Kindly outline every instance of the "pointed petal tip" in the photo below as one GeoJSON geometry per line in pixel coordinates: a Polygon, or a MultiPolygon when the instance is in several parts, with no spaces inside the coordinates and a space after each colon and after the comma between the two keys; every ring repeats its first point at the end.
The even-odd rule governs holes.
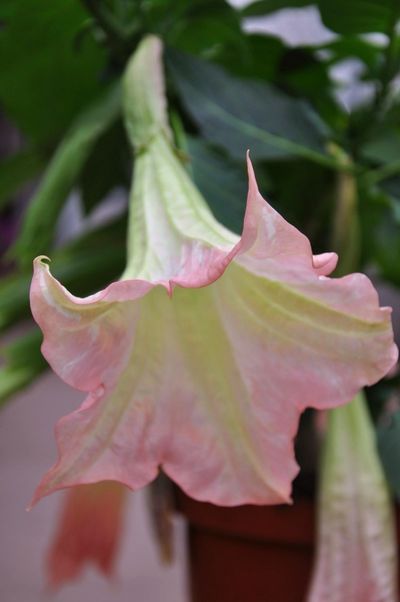
{"type": "Polygon", "coordinates": [[[52,491],[48,493],[43,493],[41,490],[42,488],[40,483],[39,485],[36,489],[31,500],[27,506],[26,509],[27,512],[31,512],[41,499],[46,496],[50,494],[52,491]]]}
{"type": "Polygon", "coordinates": [[[41,255],[36,257],[33,261],[33,266],[35,271],[38,269],[42,269],[44,268],[48,270],[50,268],[48,267],[51,262],[51,260],[48,256],[44,255],[41,255]]]}
{"type": "Polygon", "coordinates": [[[25,510],[30,513],[44,497],[46,497],[58,489],[55,488],[47,491],[43,490],[42,484],[40,483],[38,487],[36,489],[29,504],[27,505],[25,510]]]}
{"type": "Polygon", "coordinates": [[[312,261],[313,267],[317,274],[321,276],[327,276],[331,274],[336,267],[338,261],[338,257],[337,253],[333,252],[326,252],[317,255],[313,255],[312,261]]]}
{"type": "Polygon", "coordinates": [[[48,265],[48,263],[51,263],[51,259],[46,255],[38,255],[33,261],[34,264],[48,265]]]}
{"type": "Polygon", "coordinates": [[[26,512],[31,512],[35,507],[39,501],[54,491],[56,489],[50,489],[45,486],[46,485],[44,481],[46,474],[36,488],[30,501],[26,508],[26,512]]]}
{"type": "Polygon", "coordinates": [[[249,184],[249,196],[251,192],[254,193],[258,192],[258,187],[257,183],[254,169],[250,156],[250,152],[251,151],[247,150],[246,155],[247,170],[248,174],[249,184]]]}

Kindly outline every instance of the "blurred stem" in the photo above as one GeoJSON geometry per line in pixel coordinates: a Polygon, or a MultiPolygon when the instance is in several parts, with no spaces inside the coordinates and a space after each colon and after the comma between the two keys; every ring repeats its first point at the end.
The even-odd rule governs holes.
{"type": "Polygon", "coordinates": [[[171,127],[173,131],[175,143],[178,149],[186,154],[188,150],[186,136],[182,121],[179,115],[176,111],[171,111],[170,116],[170,121],[171,127]]]}
{"type": "Polygon", "coordinates": [[[397,1],[393,3],[393,10],[388,35],[389,40],[384,53],[384,63],[382,69],[381,76],[374,102],[373,109],[379,119],[381,109],[385,103],[391,81],[396,72],[396,27],[400,14],[400,3],[397,1]]]}
{"type": "Polygon", "coordinates": [[[125,42],[123,38],[123,33],[115,23],[107,15],[103,9],[103,5],[102,0],[82,0],[82,2],[88,12],[93,18],[105,35],[110,49],[115,57],[126,60],[129,54],[125,47],[125,42]]]}
{"type": "Polygon", "coordinates": [[[186,168],[188,172],[192,175],[192,169],[189,155],[190,155],[188,147],[186,134],[183,125],[182,121],[179,115],[176,111],[171,111],[170,116],[170,122],[174,138],[176,149],[176,153],[179,158],[186,168]]]}
{"type": "Polygon", "coordinates": [[[385,179],[400,173],[400,159],[393,162],[384,165],[376,169],[367,172],[363,177],[369,186],[376,184],[385,179]]]}
{"type": "MultiPolygon", "coordinates": [[[[332,243],[333,249],[339,254],[339,264],[335,273],[338,277],[358,269],[360,258],[361,237],[360,232],[360,227],[358,215],[358,196],[357,181],[355,175],[349,172],[342,171],[337,173],[336,194],[336,207],[333,224],[332,239],[332,243]]],[[[347,156],[344,160],[347,164],[352,162],[347,156]]]]}

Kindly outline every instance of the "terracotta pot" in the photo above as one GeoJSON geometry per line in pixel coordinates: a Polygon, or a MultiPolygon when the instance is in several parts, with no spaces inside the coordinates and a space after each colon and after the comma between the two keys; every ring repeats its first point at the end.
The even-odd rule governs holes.
{"type": "Polygon", "coordinates": [[[312,569],[315,528],[315,509],[311,500],[301,499],[292,506],[243,506],[232,508],[225,508],[195,501],[177,489],[176,496],[177,509],[188,519],[188,526],[191,602],[304,602],[312,569]]]}

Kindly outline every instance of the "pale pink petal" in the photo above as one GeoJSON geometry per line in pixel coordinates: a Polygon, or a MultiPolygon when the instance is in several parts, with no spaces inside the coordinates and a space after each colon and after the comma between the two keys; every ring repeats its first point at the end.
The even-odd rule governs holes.
{"type": "Polygon", "coordinates": [[[57,438],[60,454],[59,462],[47,475],[37,491],[35,499],[63,487],[105,479],[119,480],[133,489],[143,486],[156,476],[159,466],[193,496],[227,505],[249,502],[260,503],[288,501],[290,493],[290,482],[297,469],[291,450],[291,444],[297,425],[298,409],[289,401],[279,408],[265,402],[265,398],[258,395],[252,400],[252,391],[239,367],[224,328],[212,287],[195,290],[177,288],[172,300],[158,287],[148,294],[142,308],[131,357],[117,383],[88,398],[82,408],[62,419],[57,426],[57,438]],[[276,437],[277,430],[284,420],[286,430],[276,437]]]}
{"type": "Polygon", "coordinates": [[[346,407],[332,410],[329,416],[329,427],[323,461],[321,483],[317,553],[308,602],[398,602],[396,546],[392,504],[383,472],[378,459],[375,447],[375,437],[361,394],[346,407]]]}
{"type": "Polygon", "coordinates": [[[39,257],[34,261],[34,274],[30,292],[31,310],[36,321],[43,331],[44,337],[42,352],[53,369],[65,382],[82,391],[92,391],[116,379],[128,358],[141,305],[132,301],[138,300],[154,286],[150,283],[142,281],[119,282],[111,284],[107,289],[84,299],[73,296],[52,276],[45,258],[39,257]]]}
{"type": "MultiPolygon", "coordinates": [[[[45,334],[44,347],[62,377],[71,381],[95,384],[83,407],[60,421],[57,430],[60,459],[47,475],[36,492],[35,500],[59,488],[113,478],[135,489],[154,479],[160,466],[191,496],[223,505],[277,503],[290,500],[291,481],[298,471],[292,447],[300,413],[306,406],[329,407],[348,402],[359,388],[382,377],[396,359],[388,309],[380,310],[376,293],[366,276],[354,275],[334,281],[318,273],[333,261],[314,260],[308,240],[274,211],[261,197],[249,162],[250,185],[243,237],[230,251],[201,241],[198,254],[195,239],[186,242],[187,229],[179,235],[179,219],[174,225],[173,255],[159,264],[171,268],[169,283],[162,281],[125,280],[84,301],[72,297],[44,271],[42,288],[33,284],[33,300],[45,334]],[[73,353],[83,349],[82,367],[63,374],[62,359],[65,355],[73,362],[73,353]],[[195,251],[176,273],[176,258],[181,257],[184,243],[195,251]],[[170,298],[163,287],[178,285],[170,298]],[[81,339],[74,348],[74,326],[81,339]],[[45,316],[48,303],[51,316],[45,316]]],[[[183,204],[178,212],[186,218],[183,204]]]]}
{"type": "MultiPolygon", "coordinates": [[[[264,328],[264,343],[269,350],[267,362],[274,377],[276,387],[281,393],[293,399],[300,409],[310,406],[318,408],[331,407],[347,402],[364,386],[375,382],[385,374],[396,361],[398,352],[393,340],[389,308],[380,308],[377,292],[364,274],[353,274],[342,278],[332,279],[317,274],[322,265],[316,265],[307,239],[270,207],[261,196],[258,190],[252,166],[249,160],[249,194],[243,235],[234,264],[243,268],[243,274],[234,278],[222,278],[220,283],[229,283],[231,287],[226,295],[225,308],[232,306],[232,330],[241,331],[234,344],[234,349],[240,348],[239,341],[246,340],[245,329],[259,333],[264,328]],[[238,303],[230,303],[228,299],[235,299],[238,303]]],[[[229,273],[236,269],[232,266],[229,273]]]]}
{"type": "Polygon", "coordinates": [[[66,582],[77,578],[86,564],[92,563],[96,565],[101,572],[108,576],[112,574],[118,545],[121,534],[123,508],[127,489],[117,483],[111,482],[103,482],[93,485],[85,485],[69,490],[65,497],[62,512],[48,556],[47,566],[49,586],[56,588],[66,582]]]}
{"type": "Polygon", "coordinates": [[[337,264],[338,258],[337,254],[332,252],[323,253],[318,255],[313,255],[313,266],[318,274],[324,276],[328,276],[335,269],[337,264]]]}

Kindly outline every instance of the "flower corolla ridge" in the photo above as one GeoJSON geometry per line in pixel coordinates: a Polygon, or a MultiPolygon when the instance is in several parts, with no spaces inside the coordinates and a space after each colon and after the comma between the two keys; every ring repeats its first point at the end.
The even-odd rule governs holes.
{"type": "Polygon", "coordinates": [[[331,408],[350,401],[361,387],[378,381],[390,368],[398,357],[392,334],[389,308],[380,308],[377,293],[366,276],[357,273],[338,279],[326,278],[336,264],[334,253],[313,257],[308,239],[279,215],[259,194],[252,165],[248,158],[249,189],[243,231],[240,238],[218,223],[176,156],[167,123],[160,40],[150,36],[143,41],[129,63],[124,80],[124,110],[128,134],[137,152],[130,205],[127,266],[122,278],[97,294],[82,299],[71,294],[51,275],[48,264],[40,257],[35,260],[31,296],[32,312],[44,335],[42,350],[53,370],[68,384],[89,394],[81,407],[59,421],[56,432],[60,458],[37,488],[33,501],[61,488],[104,480],[117,480],[136,490],[154,479],[160,468],[192,497],[228,506],[246,503],[267,504],[290,502],[291,483],[298,470],[292,446],[300,415],[306,407],[331,408]]]}

